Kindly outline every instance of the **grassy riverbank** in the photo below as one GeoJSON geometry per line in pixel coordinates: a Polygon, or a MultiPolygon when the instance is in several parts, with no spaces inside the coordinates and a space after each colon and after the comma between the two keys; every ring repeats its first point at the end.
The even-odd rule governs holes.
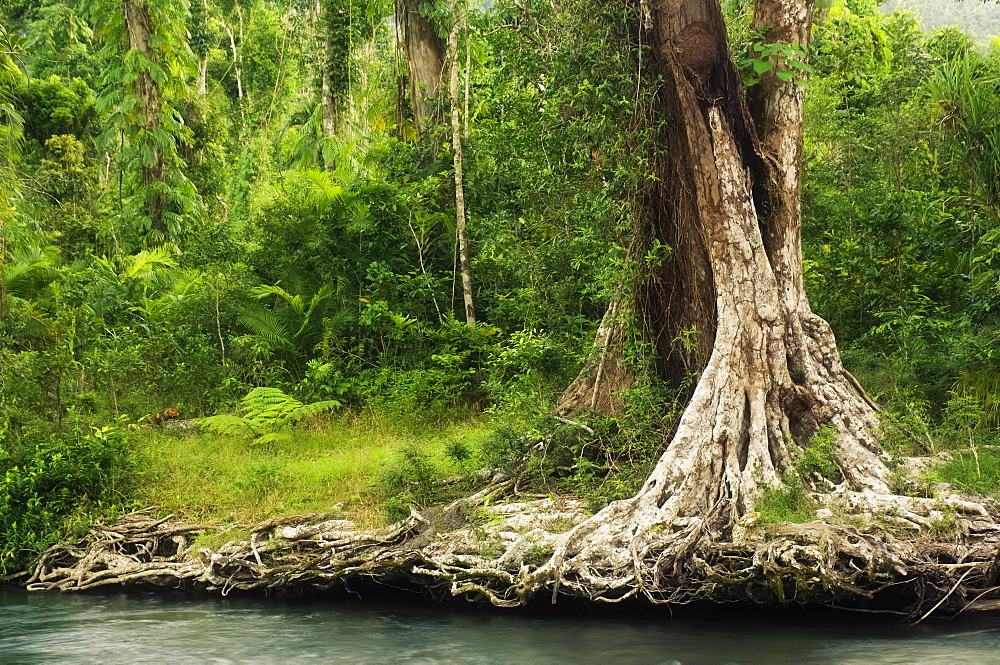
{"type": "Polygon", "coordinates": [[[283,514],[350,510],[362,524],[385,521],[386,491],[381,481],[401,464],[403,451],[419,454],[436,477],[462,472],[461,463],[444,452],[457,444],[475,452],[490,430],[487,420],[477,416],[446,422],[405,422],[384,414],[365,413],[316,420],[289,439],[256,445],[247,441],[206,432],[194,433],[148,430],[137,447],[140,479],[137,501],[187,519],[217,523],[252,523],[283,514]]]}

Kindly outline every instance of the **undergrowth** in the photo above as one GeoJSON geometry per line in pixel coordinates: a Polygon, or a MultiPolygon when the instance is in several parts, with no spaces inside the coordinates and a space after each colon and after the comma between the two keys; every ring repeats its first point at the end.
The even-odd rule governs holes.
{"type": "Polygon", "coordinates": [[[812,521],[816,519],[816,504],[808,495],[805,487],[800,482],[787,482],[781,485],[770,486],[765,489],[757,504],[758,522],[763,523],[791,522],[796,523],[803,523],[812,521]]]}
{"type": "Polygon", "coordinates": [[[444,451],[463,445],[475,449],[486,432],[486,424],[476,419],[419,428],[371,412],[354,415],[341,415],[315,420],[297,435],[259,445],[211,433],[187,434],[149,431],[142,442],[139,466],[146,479],[140,491],[141,502],[191,519],[222,524],[233,523],[249,524],[278,515],[310,512],[349,511],[352,519],[364,524],[381,524],[385,519],[383,504],[392,496],[409,511],[405,499],[418,504],[432,497],[418,493],[412,496],[389,488],[386,479],[418,466],[417,480],[429,486],[440,477],[459,472],[465,463],[446,459],[444,451]],[[422,459],[433,459],[424,466],[422,459]]]}
{"type": "Polygon", "coordinates": [[[0,575],[24,569],[40,553],[56,540],[80,534],[94,518],[110,516],[129,503],[135,478],[134,430],[121,421],[89,432],[78,430],[51,434],[35,440],[11,441],[0,432],[0,575]]]}
{"type": "Polygon", "coordinates": [[[969,491],[1000,499],[1000,449],[990,447],[958,452],[951,459],[932,473],[932,478],[957,485],[969,491]]]}

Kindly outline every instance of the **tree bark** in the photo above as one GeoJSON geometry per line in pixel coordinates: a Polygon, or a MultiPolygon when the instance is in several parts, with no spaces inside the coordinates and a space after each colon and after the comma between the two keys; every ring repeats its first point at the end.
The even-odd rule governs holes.
{"type": "MultiPolygon", "coordinates": [[[[777,485],[798,474],[794,463],[822,425],[837,431],[836,462],[848,487],[868,496],[889,496],[888,474],[877,438],[878,417],[870,401],[857,391],[841,363],[831,329],[809,307],[802,281],[799,203],[801,169],[802,95],[800,85],[769,76],[762,80],[751,117],[731,54],[717,0],[660,0],[652,4],[647,20],[657,72],[663,83],[660,98],[666,126],[659,181],[667,183],[647,198],[661,207],[646,213],[645,227],[651,236],[674,244],[674,256],[661,274],[654,273],[640,288],[639,304],[647,313],[647,331],[661,347],[687,326],[697,326],[711,350],[675,435],[636,497],[613,503],[578,528],[553,558],[553,571],[568,568],[578,575],[597,560],[602,568],[636,572],[654,549],[660,563],[655,577],[640,584],[659,586],[688,566],[687,554],[707,540],[740,540],[740,518],[752,512],[765,487],[777,485]]],[[[807,44],[812,0],[759,0],[755,24],[772,26],[766,40],[807,44]]],[[[673,363],[668,356],[661,373],[689,365],[692,356],[673,363]]]]}
{"type": "MultiPolygon", "coordinates": [[[[331,73],[325,57],[321,77],[321,102],[322,112],[321,133],[324,140],[332,139],[336,135],[337,117],[337,104],[331,89],[331,73]]],[[[336,165],[334,160],[328,158],[324,149],[323,162],[325,171],[333,171],[336,165]]],[[[324,41],[324,52],[329,52],[329,36],[324,41]]]]}
{"type": "Polygon", "coordinates": [[[442,118],[440,110],[435,104],[441,93],[446,50],[446,45],[436,32],[433,22],[419,11],[419,0],[396,0],[396,16],[403,29],[403,42],[409,73],[409,86],[415,133],[419,139],[425,135],[428,128],[440,123],[442,118]]]}
{"type": "Polygon", "coordinates": [[[449,95],[455,191],[456,217],[456,232],[458,237],[460,266],[463,288],[463,300],[467,325],[475,325],[476,317],[473,299],[471,271],[469,259],[469,243],[467,230],[464,189],[461,123],[461,109],[459,96],[458,53],[458,42],[465,15],[462,6],[462,0],[456,0],[454,7],[454,24],[449,37],[448,57],[450,65],[449,88],[449,95]]]}
{"type": "Polygon", "coordinates": [[[207,93],[207,77],[208,57],[207,56],[199,56],[198,67],[198,94],[204,97],[207,93]]]}
{"type": "MultiPolygon", "coordinates": [[[[150,61],[155,62],[157,57],[150,43],[152,29],[148,7],[142,0],[124,0],[124,12],[129,50],[141,51],[150,61]]],[[[138,109],[142,119],[140,129],[149,132],[160,126],[160,99],[159,86],[147,70],[140,68],[132,85],[138,102],[138,109]]],[[[155,157],[148,163],[144,160],[140,172],[141,185],[145,189],[164,180],[165,168],[162,151],[152,143],[152,138],[147,138],[155,157]]],[[[147,189],[146,198],[147,214],[151,221],[151,228],[163,234],[167,232],[162,216],[166,203],[165,197],[161,194],[149,194],[147,189]]]]}
{"type": "MultiPolygon", "coordinates": [[[[245,109],[248,104],[245,100],[245,94],[243,86],[242,73],[242,56],[237,46],[237,41],[232,28],[223,15],[221,24],[228,37],[232,61],[232,65],[236,80],[238,105],[241,118],[245,117],[245,109]]],[[[243,43],[242,26],[242,14],[238,3],[234,3],[235,8],[239,11],[240,33],[240,45],[242,48],[243,43]]]]}
{"type": "Polygon", "coordinates": [[[193,0],[190,5],[189,20],[189,42],[192,52],[196,58],[198,66],[197,85],[198,94],[204,97],[207,93],[207,78],[208,56],[210,48],[211,34],[208,28],[208,20],[209,8],[206,0],[193,0]]]}
{"type": "Polygon", "coordinates": [[[623,395],[634,383],[634,374],[624,365],[623,350],[624,332],[625,328],[622,316],[620,299],[613,299],[609,305],[598,328],[594,345],[582,371],[564,391],[557,402],[555,409],[557,415],[566,416],[588,411],[611,416],[621,415],[625,409],[625,400],[623,395]]]}
{"type": "Polygon", "coordinates": [[[336,165],[326,144],[336,136],[344,123],[344,109],[348,106],[350,77],[349,73],[352,50],[350,4],[345,7],[339,2],[328,0],[319,3],[320,24],[322,28],[320,73],[321,83],[320,99],[322,116],[321,121],[321,133],[324,145],[323,158],[324,170],[333,171],[336,165]]]}

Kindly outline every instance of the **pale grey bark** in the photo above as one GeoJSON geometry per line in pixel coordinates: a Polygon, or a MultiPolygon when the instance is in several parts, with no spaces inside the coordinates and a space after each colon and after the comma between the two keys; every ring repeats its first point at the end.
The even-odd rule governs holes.
{"type": "MultiPolygon", "coordinates": [[[[337,122],[337,104],[332,93],[330,84],[331,76],[328,65],[324,62],[321,78],[321,109],[322,113],[321,132],[323,140],[330,140],[336,136],[337,122]]],[[[325,150],[323,160],[325,170],[332,171],[336,165],[334,160],[326,158],[325,150]]],[[[328,40],[324,49],[328,51],[328,40]]]]}
{"type": "Polygon", "coordinates": [[[454,24],[449,36],[448,59],[450,67],[449,82],[449,97],[454,176],[456,217],[456,230],[458,238],[460,270],[463,288],[463,300],[466,322],[470,325],[476,324],[476,316],[473,298],[471,269],[469,259],[469,244],[465,203],[461,122],[461,107],[459,95],[459,80],[458,47],[459,35],[463,25],[465,12],[462,0],[456,0],[454,7],[454,24]]]}
{"type": "MultiPolygon", "coordinates": [[[[549,567],[536,575],[605,577],[608,584],[658,585],[682,576],[688,555],[706,542],[742,540],[746,515],[751,515],[764,489],[797,475],[795,461],[821,426],[834,427],[838,438],[837,464],[849,489],[865,497],[890,497],[889,474],[878,440],[879,420],[871,402],[859,393],[841,365],[832,331],[809,307],[802,281],[799,202],[801,172],[802,92],[798,84],[769,77],[758,92],[757,117],[751,118],[728,47],[725,28],[717,0],[661,0],[651,3],[648,24],[656,65],[664,82],[663,111],[667,123],[668,165],[663,170],[683,183],[673,196],[658,199],[669,210],[653,223],[675,229],[655,233],[685,241],[698,260],[681,263],[670,278],[703,292],[694,297],[678,294],[678,302],[708,301],[712,305],[710,353],[674,436],[639,493],[631,499],[615,502],[581,525],[553,557],[549,567]],[[653,550],[659,561],[651,578],[645,578],[653,550]]],[[[767,21],[776,39],[808,43],[810,0],[760,0],[756,21],[767,21]]],[[[600,372],[591,371],[591,389],[599,388],[600,372]]],[[[646,299],[641,306],[656,306],[656,301],[646,299]]]]}
{"type": "Polygon", "coordinates": [[[596,333],[593,348],[581,372],[563,392],[556,405],[555,412],[562,416],[588,411],[599,414],[615,416],[621,415],[625,408],[624,394],[634,383],[634,374],[624,365],[623,340],[625,328],[620,299],[614,299],[609,304],[596,333]]]}

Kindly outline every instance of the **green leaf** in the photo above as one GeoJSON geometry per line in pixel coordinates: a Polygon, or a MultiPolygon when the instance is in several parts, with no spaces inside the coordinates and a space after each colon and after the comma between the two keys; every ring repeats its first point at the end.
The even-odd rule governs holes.
{"type": "Polygon", "coordinates": [[[147,167],[152,166],[157,163],[157,158],[155,150],[151,145],[146,144],[141,147],[141,157],[142,165],[147,167]]]}
{"type": "Polygon", "coordinates": [[[753,67],[755,71],[758,75],[764,73],[768,71],[772,68],[772,63],[761,60],[753,60],[753,67]]]}
{"type": "Polygon", "coordinates": [[[222,414],[194,420],[200,426],[220,434],[231,436],[244,437],[259,436],[260,433],[251,421],[247,419],[229,414],[222,414]]]}

